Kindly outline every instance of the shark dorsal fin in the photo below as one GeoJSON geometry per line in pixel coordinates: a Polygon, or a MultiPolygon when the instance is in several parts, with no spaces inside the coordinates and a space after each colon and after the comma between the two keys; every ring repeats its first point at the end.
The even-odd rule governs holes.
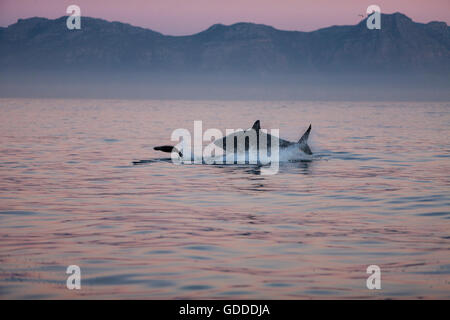
{"type": "Polygon", "coordinates": [[[260,120],[256,120],[252,127],[252,129],[254,129],[257,133],[260,129],[260,120]]]}

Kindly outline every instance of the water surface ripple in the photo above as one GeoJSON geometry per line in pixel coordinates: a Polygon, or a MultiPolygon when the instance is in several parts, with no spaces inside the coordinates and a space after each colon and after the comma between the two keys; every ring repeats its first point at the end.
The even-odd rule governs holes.
{"type": "Polygon", "coordinates": [[[62,100],[0,99],[0,298],[153,298],[299,299],[305,298],[450,298],[449,220],[450,216],[450,103],[370,102],[321,102],[62,100]],[[258,118],[264,128],[279,128],[281,137],[295,141],[312,122],[311,147],[319,158],[313,161],[284,164],[275,176],[260,175],[260,168],[249,166],[174,165],[163,160],[133,166],[135,160],[160,158],[165,155],[151,149],[156,145],[169,144],[172,130],[179,128],[193,129],[193,120],[203,120],[203,128],[248,128],[258,118]],[[66,267],[72,264],[80,265],[82,272],[82,290],[66,290],[66,267]],[[372,264],[380,266],[382,273],[382,290],[366,289],[366,267],[372,264]]]}

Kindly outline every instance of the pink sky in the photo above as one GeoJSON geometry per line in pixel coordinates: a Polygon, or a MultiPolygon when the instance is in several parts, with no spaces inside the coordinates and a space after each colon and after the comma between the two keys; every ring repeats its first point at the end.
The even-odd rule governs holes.
{"type": "Polygon", "coordinates": [[[0,0],[0,26],[6,26],[16,22],[18,18],[24,18],[36,16],[55,18],[65,15],[67,6],[73,4],[80,6],[82,15],[129,23],[138,26],[146,27],[165,34],[178,35],[192,34],[203,30],[216,23],[230,24],[243,21],[267,24],[279,29],[309,31],[332,25],[355,24],[361,19],[357,14],[364,14],[368,5],[375,4],[380,6],[383,13],[403,12],[417,22],[427,22],[435,20],[450,23],[450,0],[311,0],[69,0],[0,0]]]}

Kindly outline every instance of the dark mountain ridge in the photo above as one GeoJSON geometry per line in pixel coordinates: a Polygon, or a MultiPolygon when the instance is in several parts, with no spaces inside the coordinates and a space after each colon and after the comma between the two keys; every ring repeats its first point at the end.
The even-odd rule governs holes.
{"type": "Polygon", "coordinates": [[[168,36],[151,30],[117,22],[109,22],[101,19],[82,17],[81,30],[67,30],[66,25],[67,16],[56,19],[36,18],[22,19],[6,28],[0,28],[0,70],[13,72],[28,71],[56,72],[63,71],[128,72],[168,74],[251,74],[255,75],[286,74],[298,75],[316,73],[402,73],[406,72],[421,73],[450,73],[450,38],[449,27],[443,22],[417,23],[401,13],[382,14],[381,30],[368,30],[365,19],[353,26],[333,26],[309,32],[279,30],[267,25],[248,23],[238,23],[228,26],[216,24],[201,32],[186,36],[168,36]]]}

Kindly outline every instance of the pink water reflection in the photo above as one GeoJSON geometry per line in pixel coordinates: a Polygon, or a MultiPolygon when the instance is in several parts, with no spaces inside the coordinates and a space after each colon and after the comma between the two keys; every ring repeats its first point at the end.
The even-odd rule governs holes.
{"type": "Polygon", "coordinates": [[[450,107],[447,103],[415,103],[271,102],[76,100],[47,100],[1,99],[0,104],[0,221],[0,298],[270,298],[282,299],[313,298],[449,298],[449,178],[445,173],[450,170],[448,146],[450,107]],[[195,120],[202,119],[205,127],[227,128],[230,124],[244,129],[253,123],[256,108],[263,127],[280,129],[281,137],[295,140],[307,124],[313,123],[312,148],[322,158],[311,163],[284,165],[275,176],[262,176],[250,168],[205,166],[179,166],[163,162],[133,167],[132,160],[158,158],[160,154],[151,149],[155,145],[168,142],[173,129],[181,127],[191,129],[195,120]],[[374,292],[365,288],[366,266],[377,263],[382,269],[382,290],[374,292]],[[82,291],[67,291],[65,268],[75,263],[82,268],[82,291]],[[217,118],[217,107],[230,109],[217,118]]]}

